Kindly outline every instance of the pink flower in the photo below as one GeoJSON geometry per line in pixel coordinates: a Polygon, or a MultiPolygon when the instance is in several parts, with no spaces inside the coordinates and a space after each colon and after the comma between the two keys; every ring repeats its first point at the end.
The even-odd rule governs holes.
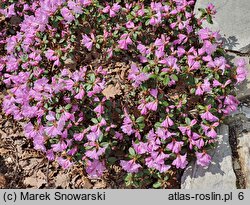
{"type": "Polygon", "coordinates": [[[217,133],[216,133],[215,129],[219,124],[219,122],[217,122],[213,123],[210,127],[203,125],[202,126],[203,130],[204,130],[206,135],[209,137],[213,138],[213,139],[217,137],[217,133]]]}
{"type": "Polygon", "coordinates": [[[200,113],[201,118],[211,122],[218,121],[219,119],[211,113],[209,111],[211,107],[211,106],[210,104],[207,108],[205,113],[201,114],[200,113]]]}
{"type": "Polygon", "coordinates": [[[127,116],[124,118],[123,125],[121,127],[122,130],[125,134],[130,135],[134,133],[136,131],[134,131],[132,122],[129,116],[127,116]]]}
{"type": "Polygon", "coordinates": [[[136,64],[132,64],[131,67],[130,72],[129,70],[128,80],[130,80],[134,81],[132,85],[135,87],[139,87],[142,83],[143,82],[149,79],[150,74],[147,74],[139,71],[139,69],[136,64]]]}
{"type": "Polygon", "coordinates": [[[215,59],[214,61],[210,61],[208,64],[208,67],[216,69],[218,69],[222,70],[222,74],[224,74],[226,68],[230,67],[229,66],[227,63],[225,58],[223,57],[218,57],[220,58],[215,58],[215,59]]]}
{"type": "Polygon", "coordinates": [[[82,14],[83,13],[82,8],[80,5],[75,2],[71,0],[69,2],[68,0],[68,5],[69,9],[70,9],[76,13],[77,14],[82,14]]]}
{"type": "Polygon", "coordinates": [[[209,86],[211,85],[208,79],[205,79],[203,84],[201,86],[204,92],[210,92],[212,88],[209,86]]]}
{"type": "Polygon", "coordinates": [[[201,153],[197,152],[196,153],[197,161],[196,161],[198,165],[200,165],[204,167],[209,165],[211,161],[211,156],[204,152],[201,153]]]}
{"type": "Polygon", "coordinates": [[[152,16],[149,22],[151,26],[152,25],[153,26],[159,24],[162,20],[162,16],[161,12],[157,12],[156,15],[152,16]]]}
{"type": "Polygon", "coordinates": [[[171,150],[172,152],[177,154],[178,153],[180,152],[182,147],[184,143],[184,142],[173,140],[172,141],[172,142],[167,145],[167,148],[171,150]]]}
{"type": "Polygon", "coordinates": [[[92,4],[92,0],[80,0],[80,2],[84,5],[82,6],[86,7],[92,4]]]}
{"type": "Polygon", "coordinates": [[[143,44],[139,44],[138,43],[137,48],[142,55],[144,55],[148,54],[146,46],[143,45],[143,44]]]}
{"type": "Polygon", "coordinates": [[[132,21],[128,21],[126,24],[126,28],[130,29],[135,27],[134,23],[132,21]]]}
{"type": "Polygon", "coordinates": [[[69,23],[75,19],[71,12],[68,8],[64,7],[61,9],[61,14],[65,20],[69,23]]]}
{"type": "Polygon", "coordinates": [[[33,124],[30,122],[24,126],[24,130],[25,136],[29,139],[34,138],[37,134],[37,132],[34,128],[33,124]]]}
{"type": "Polygon", "coordinates": [[[63,152],[67,147],[67,143],[66,145],[65,141],[61,141],[56,144],[52,144],[51,146],[53,151],[56,152],[63,152]]]}
{"type": "Polygon", "coordinates": [[[100,130],[100,129],[95,130],[97,131],[93,131],[86,135],[86,136],[88,140],[93,142],[97,140],[100,136],[102,134],[100,130]]]}
{"type": "Polygon", "coordinates": [[[127,161],[123,160],[122,161],[121,159],[120,164],[124,170],[130,173],[136,173],[140,170],[138,169],[142,167],[141,166],[140,164],[136,164],[134,160],[127,161]]]}
{"type": "Polygon", "coordinates": [[[78,149],[78,147],[76,146],[71,149],[67,151],[67,154],[71,156],[73,156],[77,153],[78,149]]]}
{"type": "Polygon", "coordinates": [[[98,115],[98,116],[104,113],[104,107],[101,103],[94,109],[94,113],[95,111],[98,115]]]}
{"type": "Polygon", "coordinates": [[[9,53],[13,52],[17,44],[17,37],[15,36],[13,36],[6,39],[7,42],[5,43],[7,43],[6,48],[7,52],[9,53]]]}
{"type": "MultiPolygon", "coordinates": [[[[93,38],[92,39],[90,38],[85,34],[83,35],[82,36],[82,44],[90,51],[91,51],[93,44],[92,40],[93,38]]],[[[95,37],[93,35],[92,33],[92,37],[95,37]]]]}
{"type": "Polygon", "coordinates": [[[174,56],[170,56],[160,61],[159,62],[159,63],[164,64],[168,66],[170,70],[174,70],[178,71],[180,70],[177,64],[177,58],[173,57],[174,56]]]}
{"type": "Polygon", "coordinates": [[[53,150],[51,149],[49,151],[48,149],[46,153],[46,157],[47,157],[49,161],[54,161],[55,160],[55,156],[53,150]]]}
{"type": "Polygon", "coordinates": [[[90,176],[90,178],[94,179],[99,177],[102,176],[103,173],[106,168],[104,162],[102,161],[96,160],[90,161],[92,160],[86,160],[86,171],[90,176]]]}
{"type": "Polygon", "coordinates": [[[139,142],[138,144],[134,143],[134,141],[132,142],[133,146],[133,147],[137,154],[143,154],[147,152],[148,150],[148,143],[139,142]]]}
{"type": "Polygon", "coordinates": [[[109,13],[110,18],[111,17],[115,17],[116,15],[119,11],[121,7],[119,4],[120,3],[115,3],[111,8],[110,5],[106,6],[103,10],[103,13],[109,13]]]}
{"type": "Polygon", "coordinates": [[[82,100],[85,94],[85,91],[81,88],[80,87],[79,93],[76,95],[75,96],[76,99],[82,100]]]}
{"type": "Polygon", "coordinates": [[[173,119],[172,121],[171,119],[168,115],[165,120],[161,123],[161,126],[166,127],[166,128],[174,125],[173,119]]]}
{"type": "Polygon", "coordinates": [[[212,44],[210,41],[206,40],[205,40],[203,44],[202,50],[203,48],[208,55],[212,55],[216,50],[217,48],[217,44],[212,44]]]}
{"type": "Polygon", "coordinates": [[[61,158],[63,157],[58,157],[57,160],[60,166],[61,166],[65,169],[71,168],[70,167],[74,164],[71,162],[67,159],[61,158]]]}
{"type": "Polygon", "coordinates": [[[165,163],[165,159],[170,157],[169,156],[169,155],[162,152],[158,153],[159,152],[152,152],[150,157],[148,157],[145,159],[145,163],[149,168],[153,168],[156,169],[162,173],[165,172],[171,168],[171,166],[170,165],[166,165],[165,163]]]}
{"type": "Polygon", "coordinates": [[[100,148],[97,150],[95,149],[86,151],[85,154],[85,155],[91,159],[97,159],[95,160],[99,159],[99,156],[103,155],[105,152],[106,148],[100,148]]]}
{"type": "Polygon", "coordinates": [[[151,2],[150,6],[152,10],[156,11],[157,12],[162,10],[163,8],[162,3],[161,2],[157,3],[159,2],[151,2]]]}
{"type": "Polygon", "coordinates": [[[189,71],[191,71],[200,69],[201,66],[199,61],[197,61],[192,58],[191,59],[188,55],[188,61],[189,71]]]}
{"type": "Polygon", "coordinates": [[[209,120],[207,121],[213,122],[218,120],[218,118],[208,111],[206,111],[206,112],[200,115],[202,119],[209,120]]]}
{"type": "Polygon", "coordinates": [[[210,36],[212,31],[208,28],[204,28],[206,29],[200,29],[198,33],[199,36],[201,40],[209,40],[210,36]]]}
{"type": "Polygon", "coordinates": [[[147,115],[148,111],[147,107],[146,106],[145,101],[143,101],[138,107],[138,108],[140,111],[142,115],[147,115]]]}
{"type": "Polygon", "coordinates": [[[45,52],[45,56],[48,60],[53,61],[57,60],[58,57],[54,55],[55,53],[53,50],[49,49],[45,52]]]}
{"type": "Polygon", "coordinates": [[[247,66],[246,61],[242,58],[238,58],[240,59],[237,59],[236,63],[237,69],[236,71],[237,73],[236,77],[237,83],[241,82],[245,80],[247,75],[247,66]]]}
{"type": "Polygon", "coordinates": [[[202,136],[201,136],[196,133],[193,134],[199,135],[197,137],[193,135],[192,138],[192,140],[191,140],[195,146],[196,145],[200,150],[204,145],[205,144],[203,139],[202,136]]]}
{"type": "Polygon", "coordinates": [[[198,85],[198,86],[195,92],[195,95],[199,95],[197,96],[203,95],[204,91],[202,90],[201,85],[198,85]]]}
{"type": "Polygon", "coordinates": [[[178,168],[184,169],[188,163],[186,159],[187,155],[188,154],[182,155],[178,154],[176,158],[172,163],[172,165],[175,165],[177,169],[178,168]]]}
{"type": "Polygon", "coordinates": [[[175,133],[171,133],[167,128],[157,128],[156,133],[161,139],[165,140],[171,137],[172,136],[177,135],[175,133]]]}
{"type": "Polygon", "coordinates": [[[117,46],[121,49],[126,50],[128,49],[128,45],[132,45],[133,41],[132,43],[132,40],[131,40],[129,35],[125,33],[126,34],[124,34],[121,36],[119,41],[118,42],[119,45],[117,46]]]}
{"type": "Polygon", "coordinates": [[[232,112],[236,111],[239,103],[240,103],[234,96],[230,95],[226,96],[224,100],[224,104],[226,108],[221,110],[223,111],[223,113],[228,115],[229,114],[232,112]]]}
{"type": "Polygon", "coordinates": [[[209,3],[206,9],[210,14],[215,15],[217,12],[215,6],[211,3],[209,3]]]}
{"type": "Polygon", "coordinates": [[[75,133],[73,136],[73,138],[77,141],[82,141],[83,137],[84,137],[84,133],[75,133]]]}
{"type": "Polygon", "coordinates": [[[4,9],[0,9],[0,13],[4,15],[5,15],[6,18],[9,18],[16,15],[15,10],[15,3],[11,4],[8,8],[4,9]]]}
{"type": "Polygon", "coordinates": [[[33,142],[34,148],[35,150],[39,150],[43,152],[46,152],[46,147],[44,145],[45,140],[43,134],[42,136],[41,128],[38,133],[37,131],[37,134],[34,138],[33,142]]]}
{"type": "Polygon", "coordinates": [[[146,108],[149,110],[156,111],[158,106],[158,102],[156,101],[152,101],[154,102],[150,102],[146,104],[146,108]]]}
{"type": "Polygon", "coordinates": [[[115,134],[115,138],[118,138],[116,139],[122,140],[123,138],[123,134],[119,132],[116,131],[115,134]]]}

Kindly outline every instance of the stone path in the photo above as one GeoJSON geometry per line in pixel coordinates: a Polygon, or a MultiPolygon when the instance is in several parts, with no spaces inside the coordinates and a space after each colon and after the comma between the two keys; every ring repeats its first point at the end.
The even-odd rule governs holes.
{"type": "Polygon", "coordinates": [[[217,9],[217,13],[215,16],[214,23],[215,24],[208,26],[214,30],[219,30],[222,35],[225,46],[225,48],[230,50],[237,51],[244,53],[249,53],[250,51],[250,11],[249,13],[250,8],[250,4],[249,0],[197,0],[195,8],[196,8],[196,13],[198,13],[198,8],[205,8],[209,3],[213,3],[217,9]]]}
{"type": "Polygon", "coordinates": [[[243,57],[248,63],[249,72],[247,78],[237,89],[237,98],[241,101],[241,105],[238,110],[228,118],[228,125],[222,125],[219,130],[219,143],[217,149],[209,151],[212,156],[213,154],[213,163],[207,169],[197,166],[195,162],[191,162],[187,169],[186,169],[182,178],[181,189],[196,189],[200,188],[223,189],[250,188],[250,68],[249,64],[250,48],[250,4],[249,0],[242,0],[238,1],[232,0],[221,0],[217,1],[211,0],[197,0],[195,8],[197,16],[198,14],[198,8],[205,8],[208,3],[213,3],[217,10],[213,25],[204,24],[214,30],[220,30],[224,43],[224,47],[228,49],[228,53],[232,61],[239,57],[243,57]],[[229,139],[233,150],[233,157],[231,148],[229,144],[229,139]],[[234,133],[229,133],[229,129],[234,133]]]}
{"type": "Polygon", "coordinates": [[[236,177],[233,168],[231,152],[231,148],[229,142],[229,130],[227,125],[222,125],[218,131],[219,136],[218,137],[218,144],[217,148],[209,151],[208,154],[210,154],[212,158],[212,163],[205,169],[193,162],[189,166],[185,171],[182,178],[182,182],[181,189],[200,189],[204,188],[211,189],[236,189],[236,177]]]}

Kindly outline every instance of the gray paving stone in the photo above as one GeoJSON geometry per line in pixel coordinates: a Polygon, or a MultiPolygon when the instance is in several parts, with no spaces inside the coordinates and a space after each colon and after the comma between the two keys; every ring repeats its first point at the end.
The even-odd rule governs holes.
{"type": "Polygon", "coordinates": [[[250,1],[248,0],[197,0],[195,8],[195,12],[198,14],[199,13],[198,8],[205,8],[209,3],[213,3],[217,9],[217,13],[215,16],[213,25],[204,24],[214,30],[220,30],[222,35],[226,50],[227,49],[238,51],[244,53],[249,53],[250,51],[250,1]]]}
{"type": "Polygon", "coordinates": [[[229,130],[227,125],[221,125],[218,131],[219,134],[218,139],[218,144],[217,148],[208,152],[212,157],[212,163],[205,169],[194,162],[191,162],[188,167],[185,171],[182,177],[181,184],[181,189],[236,189],[236,177],[233,169],[232,158],[231,148],[229,142],[229,130]]]}

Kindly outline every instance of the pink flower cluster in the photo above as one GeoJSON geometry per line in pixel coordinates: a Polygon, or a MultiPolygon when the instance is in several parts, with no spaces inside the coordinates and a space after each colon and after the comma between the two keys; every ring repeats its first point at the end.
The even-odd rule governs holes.
{"type": "Polygon", "coordinates": [[[22,20],[15,33],[11,35],[5,28],[0,34],[0,43],[5,45],[5,55],[0,57],[0,73],[7,90],[3,103],[3,109],[7,115],[12,115],[15,120],[25,120],[24,132],[28,139],[32,139],[35,149],[44,152],[49,160],[55,160],[64,168],[69,168],[78,161],[83,162],[87,173],[93,178],[100,177],[107,168],[114,163],[121,166],[126,172],[134,174],[150,174],[158,180],[159,176],[166,176],[172,168],[183,169],[187,166],[190,156],[196,156],[198,166],[208,166],[212,158],[207,153],[208,147],[216,142],[217,133],[216,128],[220,125],[222,117],[236,110],[239,103],[233,92],[234,86],[246,78],[246,62],[239,58],[234,66],[230,66],[225,57],[218,49],[222,49],[219,40],[220,34],[200,25],[202,21],[209,20],[216,11],[212,5],[208,6],[200,18],[195,17],[193,10],[194,0],[176,0],[151,2],[135,1],[131,3],[112,3],[94,0],[34,0],[27,3],[23,1],[6,5],[0,12],[7,20],[13,16],[20,16],[22,20]],[[122,95],[106,96],[105,91],[117,76],[107,65],[114,62],[121,62],[128,64],[130,68],[124,71],[122,81],[118,78],[122,95]],[[69,66],[68,61],[74,62],[69,66]]]}

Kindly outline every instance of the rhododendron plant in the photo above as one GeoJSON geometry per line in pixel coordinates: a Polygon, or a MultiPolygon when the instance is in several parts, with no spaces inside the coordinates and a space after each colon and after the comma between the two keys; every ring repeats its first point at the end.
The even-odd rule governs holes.
{"type": "Polygon", "coordinates": [[[8,26],[0,32],[0,44],[5,47],[5,54],[0,56],[0,76],[6,88],[5,96],[2,106],[6,114],[24,122],[24,132],[27,138],[33,141],[34,148],[42,152],[51,161],[56,160],[62,168],[68,169],[76,163],[81,162],[90,178],[98,178],[113,165],[120,166],[127,174],[125,180],[127,185],[135,187],[167,187],[165,182],[179,169],[185,169],[190,159],[195,158],[198,165],[208,166],[211,160],[207,150],[216,145],[217,127],[222,123],[225,116],[236,110],[239,103],[235,96],[234,86],[246,78],[246,64],[243,59],[238,59],[234,65],[226,60],[226,54],[222,46],[219,33],[203,27],[202,21],[211,22],[216,11],[213,5],[203,8],[199,16],[194,15],[194,0],[136,1],[113,1],[81,0],[44,0],[14,1],[3,1],[0,13],[7,21],[14,16],[20,19],[20,23],[14,30],[8,26]]]}

